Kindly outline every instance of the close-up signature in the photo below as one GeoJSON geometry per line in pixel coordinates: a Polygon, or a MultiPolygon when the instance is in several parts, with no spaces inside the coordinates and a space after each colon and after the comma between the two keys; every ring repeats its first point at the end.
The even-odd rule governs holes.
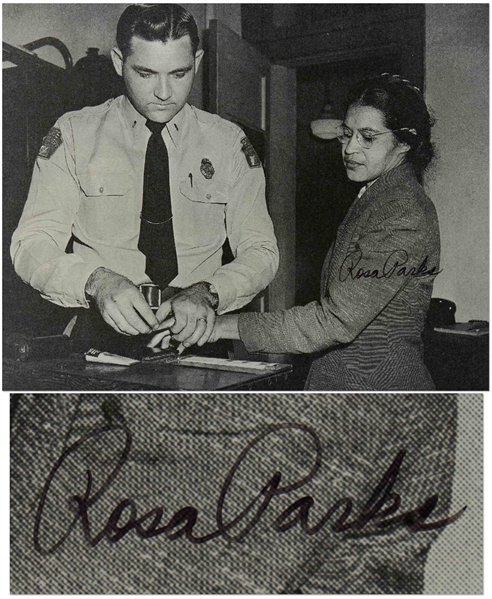
{"type": "MultiPolygon", "coordinates": [[[[314,428],[300,423],[284,423],[269,426],[246,445],[226,475],[216,502],[216,529],[200,537],[195,534],[194,527],[199,515],[198,508],[189,505],[177,510],[166,523],[162,523],[165,508],[158,506],[140,515],[135,501],[129,497],[121,500],[108,516],[105,522],[95,522],[90,511],[110,488],[117,478],[123,475],[123,468],[129,457],[132,444],[132,432],[126,425],[109,425],[93,431],[69,446],[61,455],[52,468],[44,484],[37,508],[34,530],[34,545],[37,551],[43,554],[53,553],[65,543],[79,522],[87,544],[95,548],[104,538],[114,545],[133,530],[140,539],[148,539],[162,535],[172,542],[182,537],[194,544],[203,544],[220,537],[233,541],[240,541],[257,525],[266,510],[275,510],[275,498],[292,493],[302,488],[318,474],[322,461],[322,444],[314,428]],[[226,523],[224,517],[224,506],[238,469],[258,443],[280,431],[289,435],[302,433],[312,446],[312,466],[307,474],[294,482],[284,483],[282,471],[275,471],[262,485],[261,489],[246,506],[226,523]],[[67,467],[67,459],[75,459],[94,438],[106,439],[114,451],[115,465],[105,478],[93,468],[87,468],[84,479],[74,481],[81,487],[81,492],[70,496],[65,508],[74,516],[55,542],[48,546],[45,536],[51,539],[67,515],[52,508],[46,513],[53,485],[62,467],[67,467]],[[94,481],[100,479],[104,480],[96,489],[94,481]]],[[[395,526],[404,526],[414,533],[441,529],[458,520],[466,510],[466,506],[447,518],[433,521],[429,520],[439,500],[438,492],[425,498],[413,509],[398,514],[403,499],[393,488],[400,474],[400,469],[406,454],[405,449],[401,449],[375,484],[370,496],[358,514],[353,514],[354,500],[349,496],[340,498],[314,523],[310,517],[310,510],[316,502],[309,494],[297,499],[279,513],[272,523],[274,532],[283,533],[297,526],[307,536],[315,535],[332,521],[331,529],[335,534],[351,530],[359,531],[371,525],[379,529],[395,526]]]]}

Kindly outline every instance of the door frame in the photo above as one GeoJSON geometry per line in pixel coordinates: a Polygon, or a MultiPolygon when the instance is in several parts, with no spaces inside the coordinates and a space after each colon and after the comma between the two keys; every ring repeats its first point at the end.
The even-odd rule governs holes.
{"type": "MultiPolygon", "coordinates": [[[[267,198],[269,210],[275,227],[280,253],[280,264],[278,274],[268,288],[266,306],[268,310],[289,308],[295,304],[295,262],[296,250],[295,246],[296,228],[295,224],[296,204],[295,182],[297,133],[295,125],[288,130],[282,123],[296,123],[297,83],[297,68],[317,64],[329,64],[391,54],[399,56],[403,74],[423,89],[425,48],[425,11],[423,7],[416,11],[400,6],[391,10],[389,20],[395,23],[393,27],[373,19],[369,24],[360,22],[351,27],[333,27],[329,34],[318,31],[294,39],[270,30],[271,37],[269,41],[243,39],[270,60],[270,75],[267,79],[267,98],[275,98],[275,102],[267,101],[267,121],[265,130],[267,149],[265,167],[267,179],[267,198]],[[376,38],[379,43],[370,42],[376,38]]],[[[215,60],[207,60],[206,65],[204,97],[208,111],[220,113],[212,87],[217,78],[215,60]]],[[[217,50],[214,46],[214,32],[218,22],[212,19],[209,23],[207,56],[212,58],[217,50]]]]}

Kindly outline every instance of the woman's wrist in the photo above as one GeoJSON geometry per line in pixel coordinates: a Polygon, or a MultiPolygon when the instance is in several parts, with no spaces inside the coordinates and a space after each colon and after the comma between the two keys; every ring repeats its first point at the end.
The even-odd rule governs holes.
{"type": "Polygon", "coordinates": [[[216,325],[219,338],[228,339],[240,339],[239,332],[238,324],[239,316],[236,314],[225,314],[217,317],[216,321],[216,325]]]}

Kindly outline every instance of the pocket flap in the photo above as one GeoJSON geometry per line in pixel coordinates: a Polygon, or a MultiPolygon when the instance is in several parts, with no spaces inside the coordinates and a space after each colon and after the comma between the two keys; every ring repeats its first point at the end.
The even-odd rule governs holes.
{"type": "Polygon", "coordinates": [[[111,196],[124,196],[134,185],[133,177],[130,173],[117,171],[109,172],[89,172],[80,174],[79,179],[80,185],[84,193],[88,197],[111,196]]]}
{"type": "Polygon", "coordinates": [[[210,182],[197,180],[197,181],[193,180],[193,185],[192,187],[190,177],[180,179],[180,192],[191,201],[202,203],[213,203],[226,204],[228,203],[231,191],[231,187],[229,184],[219,181],[210,182]]]}

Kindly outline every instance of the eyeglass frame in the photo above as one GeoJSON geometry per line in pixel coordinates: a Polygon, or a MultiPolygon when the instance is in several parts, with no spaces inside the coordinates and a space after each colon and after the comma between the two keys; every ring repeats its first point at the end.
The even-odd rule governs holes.
{"type": "Polygon", "coordinates": [[[339,125],[336,129],[336,135],[337,139],[341,144],[348,143],[352,139],[355,133],[356,140],[363,149],[369,149],[373,146],[374,138],[384,134],[397,132],[400,131],[407,131],[415,135],[416,135],[415,129],[406,128],[402,128],[395,130],[389,130],[381,132],[370,132],[371,136],[370,142],[366,141],[363,136],[359,130],[354,131],[345,125],[339,125]],[[343,133],[339,133],[339,131],[343,131],[345,128],[353,133],[345,141],[341,138],[346,135],[343,133]],[[361,140],[364,140],[363,144],[361,140]]]}

